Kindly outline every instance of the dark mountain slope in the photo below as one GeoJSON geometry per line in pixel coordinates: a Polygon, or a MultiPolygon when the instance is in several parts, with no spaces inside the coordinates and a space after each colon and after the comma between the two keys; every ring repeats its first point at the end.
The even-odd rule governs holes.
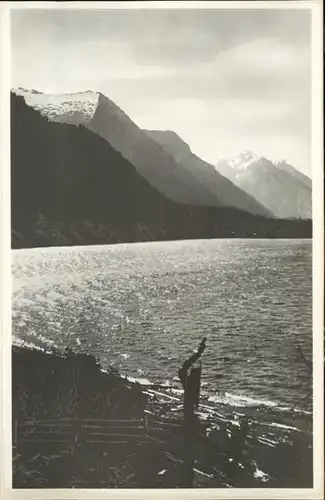
{"type": "Polygon", "coordinates": [[[165,197],[140,175],[134,167],[108,144],[104,139],[83,127],[50,122],[36,111],[26,105],[22,98],[12,94],[11,99],[12,112],[11,127],[12,149],[11,178],[12,226],[12,244],[14,248],[83,244],[98,244],[122,242],[220,237],[309,237],[311,233],[311,221],[302,222],[271,220],[234,209],[193,206],[178,204],[165,197]]]}

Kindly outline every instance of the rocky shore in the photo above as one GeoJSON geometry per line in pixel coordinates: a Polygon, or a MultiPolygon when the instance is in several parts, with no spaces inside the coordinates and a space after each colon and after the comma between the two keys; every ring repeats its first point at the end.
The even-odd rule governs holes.
{"type": "MultiPolygon", "coordinates": [[[[34,349],[13,345],[12,353],[13,488],[178,488],[186,487],[188,436],[184,427],[182,403],[182,392],[174,388],[150,385],[142,386],[123,377],[113,369],[103,370],[93,355],[76,353],[67,349],[64,353],[34,349]],[[89,444],[86,439],[72,451],[66,444],[47,439],[19,440],[19,428],[27,423],[36,436],[37,426],[49,422],[65,423],[67,436],[76,434],[80,422],[92,419],[106,425],[113,421],[116,428],[131,422],[144,422],[137,439],[128,438],[120,445],[114,437],[105,444],[89,444]]],[[[246,409],[240,413],[225,405],[213,405],[201,396],[197,417],[197,428],[191,451],[194,455],[193,487],[223,488],[228,487],[258,487],[297,488],[312,487],[312,418],[299,415],[293,420],[290,415],[277,414],[275,410],[246,409]]]]}

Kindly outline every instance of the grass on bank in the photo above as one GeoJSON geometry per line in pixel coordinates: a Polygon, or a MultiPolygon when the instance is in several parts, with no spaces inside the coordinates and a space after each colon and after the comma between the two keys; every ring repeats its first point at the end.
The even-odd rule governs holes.
{"type": "MultiPolygon", "coordinates": [[[[92,355],[75,353],[68,349],[62,354],[54,350],[50,352],[13,346],[12,353],[12,419],[14,428],[15,422],[61,418],[122,420],[129,419],[144,419],[145,415],[149,416],[149,434],[152,438],[133,442],[126,446],[112,445],[94,446],[83,442],[73,454],[65,445],[37,443],[20,445],[14,450],[13,463],[13,488],[171,488],[188,487],[187,455],[188,451],[187,435],[184,429],[182,411],[172,411],[174,425],[163,432],[159,432],[154,422],[158,422],[160,428],[164,426],[166,410],[163,404],[152,404],[151,398],[137,383],[133,383],[122,377],[113,369],[102,370],[100,364],[92,355]]],[[[245,417],[232,423],[198,421],[198,430],[191,451],[194,455],[193,487],[312,487],[312,452],[309,434],[297,434],[290,444],[279,441],[273,446],[263,446],[251,435],[249,420],[245,417]]]]}

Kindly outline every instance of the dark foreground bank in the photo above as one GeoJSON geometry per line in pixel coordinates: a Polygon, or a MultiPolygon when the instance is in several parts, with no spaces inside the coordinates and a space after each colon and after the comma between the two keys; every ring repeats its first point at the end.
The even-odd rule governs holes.
{"type": "MultiPolygon", "coordinates": [[[[86,354],[76,354],[68,349],[63,353],[42,351],[12,346],[13,488],[167,488],[188,487],[188,436],[183,421],[182,394],[170,388],[155,386],[142,387],[127,380],[111,369],[103,371],[94,357],[86,354]]],[[[193,487],[223,488],[228,487],[258,487],[297,488],[312,487],[312,439],[311,418],[299,415],[293,422],[292,417],[252,410],[235,414],[231,408],[213,406],[201,397],[196,432],[191,444],[194,457],[194,472],[193,487]]]]}

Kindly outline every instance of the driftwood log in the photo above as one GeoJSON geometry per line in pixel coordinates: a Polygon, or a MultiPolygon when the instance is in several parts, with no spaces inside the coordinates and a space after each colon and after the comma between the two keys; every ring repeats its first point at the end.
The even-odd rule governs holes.
{"type": "Polygon", "coordinates": [[[184,413],[185,419],[190,418],[194,416],[194,412],[198,407],[200,390],[201,374],[201,364],[197,367],[190,368],[199,360],[206,347],[206,338],[203,338],[199,346],[198,350],[191,355],[183,364],[179,370],[178,374],[184,390],[184,413]]]}
{"type": "Polygon", "coordinates": [[[203,338],[197,350],[183,364],[179,370],[178,374],[184,390],[184,401],[183,405],[184,411],[184,454],[181,478],[182,486],[187,488],[193,486],[194,477],[195,451],[196,443],[200,436],[200,426],[194,410],[198,408],[200,392],[201,374],[201,363],[196,367],[192,367],[200,358],[206,347],[206,338],[203,338]]]}

